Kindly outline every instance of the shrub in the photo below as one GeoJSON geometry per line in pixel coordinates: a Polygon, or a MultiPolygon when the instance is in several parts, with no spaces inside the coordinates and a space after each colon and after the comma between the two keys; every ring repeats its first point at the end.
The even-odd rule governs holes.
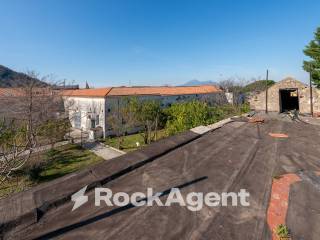
{"type": "Polygon", "coordinates": [[[29,162],[28,162],[24,168],[24,172],[28,177],[30,180],[35,181],[39,180],[41,176],[42,170],[43,172],[50,162],[54,161],[60,152],[61,151],[52,148],[46,152],[45,155],[37,154],[32,156],[32,157],[29,162]]]}
{"type": "Polygon", "coordinates": [[[290,235],[289,230],[287,226],[283,224],[281,224],[277,226],[275,230],[276,233],[278,237],[283,238],[288,238],[290,235]]]}
{"type": "Polygon", "coordinates": [[[44,169],[43,165],[42,164],[40,165],[35,165],[30,167],[27,171],[28,176],[30,180],[35,181],[39,179],[41,173],[44,169]]]}
{"type": "Polygon", "coordinates": [[[24,167],[24,172],[28,177],[29,179],[33,181],[37,181],[40,177],[41,173],[44,169],[46,164],[45,163],[43,160],[35,156],[34,155],[33,160],[32,158],[30,162],[26,163],[28,164],[24,167]]]}
{"type": "Polygon", "coordinates": [[[169,135],[172,135],[176,133],[184,131],[197,126],[202,125],[210,124],[213,119],[211,114],[210,107],[205,103],[197,101],[191,101],[193,102],[182,103],[178,103],[174,104],[166,110],[167,118],[166,129],[169,135]]]}
{"type": "Polygon", "coordinates": [[[70,123],[68,119],[50,119],[42,124],[39,128],[38,130],[39,136],[49,140],[49,142],[53,147],[54,143],[55,143],[63,140],[65,135],[67,134],[70,128],[70,123]]]}
{"type": "Polygon", "coordinates": [[[227,104],[226,105],[210,107],[206,103],[198,101],[191,101],[193,102],[179,103],[174,104],[165,110],[166,116],[167,114],[166,130],[169,135],[172,135],[192,128],[201,125],[206,125],[211,124],[231,116],[238,115],[250,111],[250,108],[248,104],[237,105],[233,105],[227,104]]]}

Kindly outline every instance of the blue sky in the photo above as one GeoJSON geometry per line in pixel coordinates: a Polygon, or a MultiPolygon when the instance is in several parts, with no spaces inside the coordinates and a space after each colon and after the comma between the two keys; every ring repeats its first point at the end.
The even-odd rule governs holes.
{"type": "Polygon", "coordinates": [[[192,79],[219,81],[230,77],[253,78],[264,77],[266,68],[270,68],[270,78],[277,80],[289,75],[307,82],[308,76],[301,68],[304,57],[302,49],[313,37],[313,33],[320,24],[320,0],[244,0],[240,1],[222,0],[177,1],[155,0],[107,0],[103,1],[75,0],[47,0],[29,1],[0,0],[0,63],[17,71],[35,70],[42,75],[53,74],[58,79],[74,80],[82,85],[87,80],[91,86],[101,86],[134,85],[178,85],[192,79]]]}

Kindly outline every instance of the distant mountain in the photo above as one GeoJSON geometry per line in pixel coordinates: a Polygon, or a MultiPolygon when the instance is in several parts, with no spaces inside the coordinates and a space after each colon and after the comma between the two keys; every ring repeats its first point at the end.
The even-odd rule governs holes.
{"type": "Polygon", "coordinates": [[[181,85],[182,86],[193,86],[208,85],[218,85],[217,83],[209,80],[210,81],[201,81],[194,79],[195,80],[191,80],[181,85]]]}
{"type": "Polygon", "coordinates": [[[39,86],[44,86],[48,84],[46,83],[34,78],[32,78],[23,73],[17,72],[10,69],[4,66],[0,65],[0,86],[1,88],[14,87],[20,87],[25,86],[33,81],[39,86]]]}

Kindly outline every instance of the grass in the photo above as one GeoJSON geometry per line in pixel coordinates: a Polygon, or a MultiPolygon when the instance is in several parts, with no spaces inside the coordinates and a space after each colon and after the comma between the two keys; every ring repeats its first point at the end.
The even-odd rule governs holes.
{"type": "MultiPolygon", "coordinates": [[[[123,140],[121,146],[121,150],[128,152],[133,151],[139,148],[136,144],[138,141],[140,145],[140,147],[147,145],[144,142],[143,136],[141,133],[137,133],[137,134],[128,135],[123,137],[123,140]]],[[[112,137],[104,140],[103,139],[104,143],[112,147],[117,148],[118,148],[118,137],[112,137]]],[[[161,130],[159,130],[158,133],[157,140],[164,138],[168,136],[165,130],[163,129],[161,130]]]]}
{"type": "Polygon", "coordinates": [[[71,145],[66,145],[56,150],[51,151],[47,152],[46,157],[49,163],[45,168],[40,174],[39,179],[40,182],[51,180],[84,168],[90,165],[92,165],[103,160],[102,158],[87,150],[77,145],[73,145],[69,144],[71,145]]]}
{"type": "Polygon", "coordinates": [[[7,196],[13,193],[19,192],[23,190],[27,189],[40,183],[49,181],[84,168],[91,165],[104,160],[98,156],[88,150],[84,149],[77,145],[68,144],[46,152],[40,153],[35,155],[31,158],[26,166],[19,172],[14,175],[0,187],[0,198],[7,196]]]}

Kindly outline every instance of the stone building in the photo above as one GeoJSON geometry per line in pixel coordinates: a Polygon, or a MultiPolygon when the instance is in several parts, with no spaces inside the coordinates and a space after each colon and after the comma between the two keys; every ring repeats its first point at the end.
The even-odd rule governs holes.
{"type": "Polygon", "coordinates": [[[178,87],[118,87],[104,88],[90,89],[68,90],[63,92],[65,107],[68,111],[71,124],[75,128],[87,131],[98,127],[102,128],[103,136],[114,135],[112,127],[108,120],[112,114],[116,114],[123,105],[127,102],[129,97],[134,97],[140,100],[156,100],[160,102],[162,107],[167,107],[174,103],[196,100],[204,101],[210,105],[224,104],[228,103],[226,97],[222,90],[212,85],[206,86],[178,87]]]}
{"type": "MultiPolygon", "coordinates": [[[[297,110],[301,113],[310,114],[311,111],[310,90],[309,86],[293,78],[288,77],[268,88],[268,102],[267,107],[269,112],[284,112],[292,110],[297,110]]],[[[250,96],[249,101],[251,109],[258,111],[266,111],[266,92],[262,90],[262,92],[254,94],[250,96]]],[[[320,90],[312,87],[313,99],[313,105],[314,113],[320,112],[320,90]]]]}

